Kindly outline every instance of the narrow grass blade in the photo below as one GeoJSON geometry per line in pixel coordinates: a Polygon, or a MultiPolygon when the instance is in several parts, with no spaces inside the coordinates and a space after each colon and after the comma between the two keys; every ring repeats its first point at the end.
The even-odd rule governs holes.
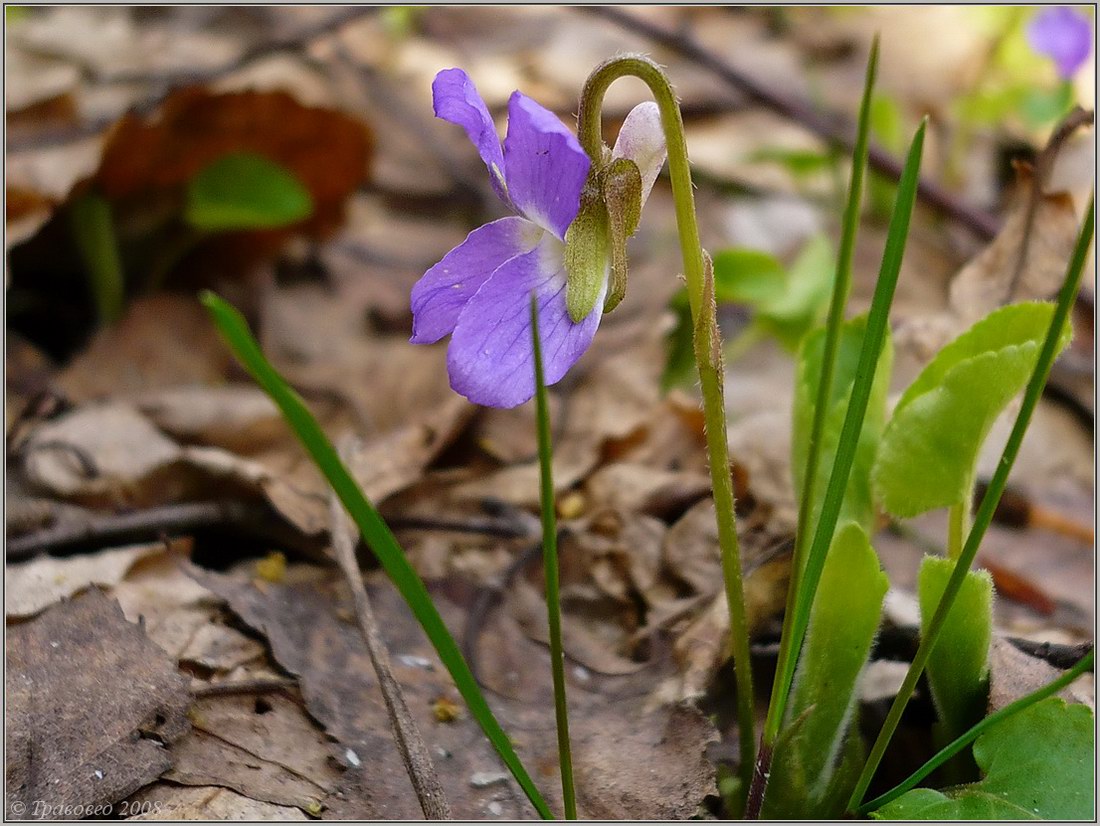
{"type": "Polygon", "coordinates": [[[550,417],[544,373],[536,297],[532,295],[530,308],[535,367],[537,431],[540,468],[540,489],[543,555],[545,574],[545,595],[547,606],[559,758],[565,815],[567,820],[577,820],[577,814],[570,745],[561,625],[555,497],[552,475],[552,449],[550,417]]]}
{"type": "Polygon", "coordinates": [[[934,771],[949,761],[985,732],[1007,718],[1061,691],[1094,665],[1095,651],[1090,651],[1086,656],[1070,669],[1049,684],[1015,701],[983,719],[942,749],[920,768],[898,786],[859,807],[855,814],[864,816],[885,806],[916,786],[934,771]]]}
{"type": "Polygon", "coordinates": [[[285,419],[321,470],[430,640],[472,714],[541,817],[552,820],[551,812],[490,709],[456,643],[431,600],[429,593],[381,516],[366,498],[338,456],[336,451],[300,397],[265,358],[242,315],[228,303],[211,292],[203,292],[202,299],[223,336],[241,362],[280,409],[285,419]]]}
{"type": "MultiPolygon", "coordinates": [[[[805,559],[807,541],[812,529],[812,516],[815,512],[816,484],[821,457],[822,436],[829,411],[838,350],[852,276],[852,263],[862,200],[864,175],[867,163],[872,95],[877,73],[879,43],[877,35],[871,46],[859,116],[848,197],[842,223],[842,231],[833,290],[827,318],[820,380],[808,444],[808,451],[799,506],[799,514],[779,660],[781,671],[795,655],[790,627],[793,622],[805,559]]],[[[783,688],[783,698],[779,697],[780,684],[778,680],[774,685],[763,736],[766,743],[773,744],[782,723],[787,688],[783,688]]]]}
{"type": "Polygon", "coordinates": [[[124,279],[110,206],[105,198],[93,191],[76,199],[70,207],[70,226],[80,255],[87,270],[91,289],[96,306],[99,323],[108,324],[118,319],[122,314],[124,303],[124,279]]]}
{"type": "Polygon", "coordinates": [[[840,511],[870,396],[877,364],[887,334],[889,314],[900,270],[916,193],[926,122],[922,122],[914,137],[899,184],[897,200],[889,229],[884,255],[869,314],[855,380],[830,477],[812,543],[809,548],[790,626],[790,653],[776,677],[778,686],[773,695],[775,727],[781,722],[799,651],[806,633],[810,612],[840,511]]]}
{"type": "Polygon", "coordinates": [[[965,544],[930,623],[873,747],[848,807],[850,811],[859,807],[890,740],[900,721],[902,713],[916,686],[956,597],[972,564],[984,535],[990,524],[1056,356],[1060,349],[1061,337],[1078,290],[1094,232],[1094,200],[1090,199],[1083,224],[1058,299],[1054,314],[1033,373],[1025,391],[1018,415],[999,462],[976,514],[965,544]]]}

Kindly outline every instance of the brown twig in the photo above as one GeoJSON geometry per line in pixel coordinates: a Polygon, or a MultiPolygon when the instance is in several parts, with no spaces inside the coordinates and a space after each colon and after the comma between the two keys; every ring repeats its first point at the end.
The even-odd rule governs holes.
{"type": "Polygon", "coordinates": [[[1081,127],[1092,124],[1094,120],[1094,113],[1076,105],[1058,125],[1052,133],[1046,145],[1037,156],[1035,160],[1024,223],[1020,241],[1020,249],[1016,264],[1005,299],[1006,303],[1013,299],[1026,266],[1033,232],[1034,224],[1045,186],[1048,181],[1058,154],[1066,140],[1081,127]]]}
{"type": "MultiPolygon", "coordinates": [[[[365,640],[371,661],[377,675],[398,748],[425,817],[440,820],[450,819],[450,809],[430,756],[405,700],[399,684],[393,674],[387,649],[379,631],[355,555],[356,541],[351,522],[334,491],[330,496],[330,530],[336,559],[350,587],[360,628],[365,640]]],[[[349,439],[341,451],[346,457],[350,450],[349,439]]]]}
{"type": "MultiPolygon", "coordinates": [[[[855,132],[853,126],[823,113],[801,101],[789,98],[767,88],[706,49],[685,33],[669,31],[613,7],[599,6],[579,6],[578,10],[606,19],[625,29],[641,34],[705,68],[750,99],[797,122],[821,138],[841,145],[851,152],[854,146],[855,132]]],[[[987,211],[968,205],[935,183],[923,178],[918,183],[918,198],[930,208],[957,221],[983,240],[991,240],[996,234],[1001,223],[987,211]]],[[[873,169],[896,180],[900,179],[903,163],[880,146],[871,144],[867,161],[873,169]]]]}

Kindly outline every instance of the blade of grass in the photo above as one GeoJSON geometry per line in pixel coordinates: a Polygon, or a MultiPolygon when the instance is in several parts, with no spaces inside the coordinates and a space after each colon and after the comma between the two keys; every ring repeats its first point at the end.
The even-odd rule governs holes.
{"type": "Polygon", "coordinates": [[[1013,465],[1059,348],[1059,339],[1067,321],[1078,290],[1094,231],[1094,202],[1091,198],[1043,346],[1025,392],[1018,415],[999,462],[975,516],[968,536],[925,635],[923,635],[914,658],[869,755],[848,807],[849,811],[858,809],[920,677],[955,599],[972,564],[1004,490],[1013,465]]]}
{"type": "Polygon", "coordinates": [[[960,752],[985,732],[1005,719],[1059,692],[1092,667],[1095,659],[1095,651],[1090,651],[1084,658],[1062,675],[1047,685],[1019,699],[986,717],[942,749],[920,768],[904,781],[884,794],[860,806],[856,811],[857,815],[863,816],[883,807],[913,788],[925,778],[960,752]]]}
{"type": "Polygon", "coordinates": [[[122,314],[124,303],[124,279],[110,206],[106,199],[94,192],[90,192],[74,200],[69,209],[70,226],[80,255],[86,268],[100,324],[108,324],[118,319],[122,314]]]}
{"type": "MultiPolygon", "coordinates": [[[[925,118],[915,133],[900,180],[881,265],[866,326],[855,378],[814,537],[808,551],[789,627],[788,657],[777,666],[776,683],[769,712],[773,733],[770,743],[774,743],[783,718],[798,658],[807,630],[811,608],[840,513],[870,396],[879,357],[885,340],[890,310],[900,270],[916,195],[924,138],[927,122],[925,118]]],[[[758,816],[768,774],[758,766],[753,782],[754,791],[747,814],[758,816]]]]}
{"type": "Polygon", "coordinates": [[[280,409],[287,422],[327,479],[384,569],[426,633],[472,714],[541,817],[552,820],[552,814],[489,707],[457,644],[437,611],[425,586],[381,516],[366,498],[304,402],[265,358],[243,317],[236,309],[212,292],[203,292],[202,299],[222,335],[240,361],[280,409]]]}
{"type": "Polygon", "coordinates": [[[561,626],[555,499],[552,475],[552,447],[550,417],[543,366],[536,297],[532,295],[530,308],[535,367],[537,428],[540,469],[540,489],[543,557],[545,574],[545,595],[547,606],[559,758],[565,816],[566,820],[577,820],[577,814],[571,756],[561,626]]]}
{"type": "MultiPolygon", "coordinates": [[[[879,41],[876,35],[871,46],[858,122],[858,127],[847,202],[843,217],[841,238],[833,291],[827,319],[821,373],[808,446],[808,455],[800,502],[796,536],[779,661],[783,666],[791,656],[789,626],[793,619],[814,509],[815,485],[821,458],[821,440],[828,412],[840,338],[852,277],[852,263],[862,201],[863,179],[867,161],[869,140],[871,100],[877,72],[879,41]]],[[[773,746],[782,722],[781,712],[784,702],[776,697],[779,682],[774,684],[763,736],[764,742],[773,746]]]]}

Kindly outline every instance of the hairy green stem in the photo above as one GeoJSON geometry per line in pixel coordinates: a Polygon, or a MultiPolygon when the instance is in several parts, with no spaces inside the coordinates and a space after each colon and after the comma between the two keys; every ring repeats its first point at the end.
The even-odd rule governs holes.
{"type": "MultiPolygon", "coordinates": [[[[693,320],[697,322],[702,311],[704,290],[704,261],[696,217],[690,167],[681,113],[674,91],[665,73],[655,62],[643,56],[621,56],[609,60],[597,67],[587,80],[580,100],[578,134],[580,142],[595,164],[602,161],[601,107],[607,88],[617,79],[628,76],[636,77],[646,83],[659,107],[667,148],[669,169],[689,303],[693,320]]],[[[742,780],[747,788],[753,767],[755,747],[753,693],[748,629],[726,433],[726,414],[721,382],[712,381],[703,365],[699,364],[702,387],[704,416],[724,581],[729,611],[733,658],[737,683],[738,715],[742,780]]],[[[696,353],[711,353],[715,351],[716,326],[696,325],[696,353]]]]}
{"type": "Polygon", "coordinates": [[[562,641],[555,499],[552,471],[552,442],[549,412],[540,338],[536,297],[532,294],[530,306],[536,386],[536,409],[538,448],[540,467],[540,490],[543,556],[545,575],[545,595],[547,607],[559,759],[565,816],[566,820],[577,820],[577,813],[571,754],[564,670],[564,658],[562,641]]]}
{"type": "MultiPolygon", "coordinates": [[[[872,92],[877,72],[878,40],[876,35],[870,51],[858,123],[857,139],[852,164],[850,185],[842,222],[842,231],[832,295],[827,318],[821,371],[808,444],[808,454],[800,500],[796,535],[779,658],[781,665],[795,655],[789,628],[794,616],[804,566],[808,538],[812,535],[812,519],[816,494],[816,483],[821,460],[821,441],[829,409],[841,331],[852,278],[852,263],[862,201],[863,183],[868,154],[872,92]]],[[[779,697],[777,691],[780,687],[778,682],[774,685],[763,736],[764,742],[774,746],[781,725],[786,696],[779,697]]]]}
{"type": "Polygon", "coordinates": [[[1070,669],[1047,685],[1015,701],[983,719],[942,749],[920,768],[898,786],[859,807],[855,814],[864,816],[883,807],[913,788],[935,770],[946,763],[985,732],[1007,718],[1057,693],[1094,666],[1095,652],[1091,651],[1070,669]]]}
{"type": "Polygon", "coordinates": [[[872,748],[848,806],[850,812],[858,809],[920,677],[992,519],[1058,351],[1060,338],[1077,294],[1094,231],[1094,201],[1090,199],[1084,220],[1046,337],[1024,395],[1020,410],[999,462],[976,514],[971,528],[940,601],[878,736],[872,748]]]}

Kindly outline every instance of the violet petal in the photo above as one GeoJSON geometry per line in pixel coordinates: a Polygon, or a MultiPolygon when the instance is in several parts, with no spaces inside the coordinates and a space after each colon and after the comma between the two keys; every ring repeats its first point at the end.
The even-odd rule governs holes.
{"type": "Polygon", "coordinates": [[[435,342],[452,332],[464,306],[499,266],[509,259],[531,250],[543,234],[543,230],[525,219],[517,217],[506,217],[477,228],[421,277],[413,287],[410,301],[413,317],[412,343],[425,344],[435,342]]]}
{"type": "Polygon", "coordinates": [[[1091,53],[1092,43],[1092,25],[1086,17],[1067,7],[1060,6],[1045,9],[1034,18],[1028,29],[1028,39],[1033,49],[1037,52],[1048,56],[1054,60],[1059,74],[1064,79],[1072,78],[1091,53]]]}
{"type": "Polygon", "coordinates": [[[448,352],[448,369],[452,388],[472,401],[489,407],[510,408],[524,403],[534,395],[534,367],[530,317],[530,294],[536,294],[547,385],[558,382],[590,345],[600,321],[603,295],[593,311],[577,325],[570,319],[565,302],[566,276],[562,263],[562,246],[554,239],[545,237],[534,250],[511,259],[498,268],[466,305],[459,317],[448,352]]]}
{"type": "Polygon", "coordinates": [[[508,192],[514,205],[524,216],[563,239],[566,231],[579,209],[581,192],[590,166],[590,160],[575,137],[555,115],[520,92],[514,92],[510,100],[508,131],[504,143],[504,161],[508,192]]]}
{"type": "Polygon", "coordinates": [[[612,153],[613,158],[624,157],[635,162],[641,174],[642,186],[642,205],[646,201],[667,156],[667,148],[658,105],[651,100],[635,106],[628,114],[622,125],[612,153]]]}
{"type": "Polygon", "coordinates": [[[432,85],[435,116],[462,127],[476,148],[489,171],[492,185],[499,197],[506,203],[510,203],[504,182],[504,157],[500,141],[492,118],[484,101],[466,72],[460,68],[444,69],[437,73],[432,85]]]}

